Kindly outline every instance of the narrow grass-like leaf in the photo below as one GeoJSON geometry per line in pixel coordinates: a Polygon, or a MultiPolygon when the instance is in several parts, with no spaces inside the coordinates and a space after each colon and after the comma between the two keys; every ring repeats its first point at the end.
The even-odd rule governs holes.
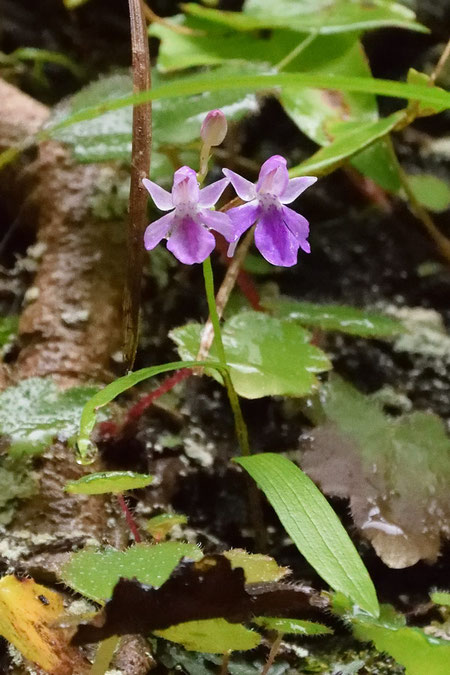
{"type": "Polygon", "coordinates": [[[112,471],[108,472],[99,472],[86,475],[77,480],[66,483],[64,490],[73,494],[95,494],[118,493],[134,489],[143,488],[149,485],[153,479],[152,475],[141,474],[130,471],[112,471]]]}
{"type": "Polygon", "coordinates": [[[292,462],[281,455],[270,453],[235,459],[252,477],[263,491],[276,512],[284,527],[301,553],[317,572],[334,590],[342,592],[361,608],[373,616],[379,616],[379,607],[374,587],[367,571],[350,538],[332,508],[314,483],[292,462]]]}
{"type": "Polygon", "coordinates": [[[343,129],[335,135],[335,140],[328,145],[322,148],[310,158],[289,170],[292,177],[311,174],[316,175],[328,173],[337,168],[354,155],[368,147],[391,131],[404,115],[404,111],[399,111],[387,117],[373,122],[355,123],[348,123],[348,130],[343,129]]]}
{"type": "Polygon", "coordinates": [[[131,388],[140,382],[162,373],[185,368],[190,368],[207,365],[220,371],[222,368],[219,364],[214,362],[178,361],[141,369],[130,373],[116,380],[102,389],[89,400],[84,407],[81,416],[77,445],[82,456],[86,451],[90,444],[89,437],[95,425],[98,410],[109,403],[122,393],[131,388]]]}

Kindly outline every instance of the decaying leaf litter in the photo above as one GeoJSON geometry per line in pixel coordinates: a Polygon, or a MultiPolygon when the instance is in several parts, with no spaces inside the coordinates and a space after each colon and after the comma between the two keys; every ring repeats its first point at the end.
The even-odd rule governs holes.
{"type": "MultiPolygon", "coordinates": [[[[324,355],[310,382],[325,383],[318,396],[307,397],[289,368],[289,350],[280,372],[272,356],[252,378],[238,381],[251,352],[237,358],[234,385],[241,395],[253,453],[284,453],[299,464],[330,498],[367,565],[380,599],[397,607],[384,609],[378,623],[357,614],[336,594],[333,614],[346,616],[345,627],[327,612],[321,617],[334,637],[289,637],[286,625],[278,622],[280,649],[270,672],[400,672],[403,664],[407,673],[442,672],[448,656],[445,602],[429,603],[429,590],[448,588],[448,503],[444,490],[448,461],[448,336],[448,274],[441,239],[421,233],[420,223],[392,193],[398,190],[395,166],[378,175],[390,149],[381,142],[351,159],[353,166],[320,180],[312,193],[302,197],[302,210],[311,222],[311,256],[304,256],[298,266],[283,271],[264,264],[253,249],[225,312],[224,337],[284,320],[283,297],[303,304],[301,317],[291,313],[285,331],[302,336],[310,352],[324,355]],[[255,292],[262,307],[271,308],[275,318],[253,315],[255,292]],[[358,332],[358,316],[340,304],[373,312],[360,318],[366,332],[358,332]],[[422,479],[412,506],[408,489],[419,473],[422,479]],[[328,355],[339,376],[324,377],[328,355]],[[351,421],[358,405],[360,430],[351,421]],[[399,545],[400,529],[409,545],[399,545]]],[[[36,651],[21,653],[47,672],[85,672],[96,649],[74,656],[67,635],[93,617],[95,597],[70,584],[63,573],[76,550],[89,552],[108,545],[119,552],[132,543],[118,490],[133,489],[134,473],[152,477],[149,487],[125,494],[143,541],[180,545],[170,571],[186,553],[189,558],[240,548],[257,551],[247,517],[247,482],[230,458],[237,454],[232,417],[219,384],[192,376],[133,415],[133,402],[163,380],[149,381],[102,412],[92,440],[101,450],[94,464],[84,468],[74,461],[73,433],[89,388],[121,375],[119,315],[124,272],[123,227],[128,185],[127,158],[131,142],[130,109],[110,113],[104,127],[69,127],[58,134],[64,146],[47,140],[40,144],[37,158],[29,151],[3,170],[2,208],[12,228],[3,247],[2,307],[6,317],[21,314],[18,339],[13,318],[2,324],[4,394],[2,398],[5,496],[2,509],[4,588],[27,575],[61,594],[61,578],[80,595],[65,597],[66,611],[60,627],[50,622],[49,631],[67,631],[59,662],[54,644],[44,665],[36,651]],[[78,484],[82,474],[122,472],[101,488],[91,480],[91,495],[71,494],[63,487],[78,484]],[[175,528],[145,529],[151,516],[181,514],[175,528]],[[50,375],[64,391],[60,393],[50,380],[30,379],[50,375]],[[92,160],[126,162],[92,165],[92,160]],[[17,212],[16,194],[26,206],[17,212]],[[51,209],[55,193],[60,207],[51,209]]],[[[341,124],[374,123],[372,94],[323,95],[307,89],[303,100],[290,89],[278,99],[252,93],[194,95],[178,111],[175,100],[154,102],[154,180],[162,180],[182,163],[195,166],[199,128],[195,118],[218,106],[233,118],[232,139],[217,151],[214,179],[220,178],[219,166],[229,166],[253,181],[263,159],[283,153],[291,166],[299,166],[318,148],[309,141],[332,144],[341,124]]],[[[178,664],[187,673],[262,672],[275,634],[236,623],[222,625],[219,618],[210,626],[181,624],[164,637],[122,639],[114,659],[120,672],[169,672],[178,664]]],[[[195,358],[199,340],[192,329],[207,316],[198,267],[183,267],[158,248],[144,268],[140,348],[136,368],[177,360],[173,339],[184,331],[193,341],[181,358],[195,358]]],[[[281,62],[280,44],[296,46],[295,34],[282,25],[270,34],[231,32],[226,20],[190,5],[180,23],[188,32],[176,32],[163,23],[153,23],[149,32],[161,39],[156,77],[184,77],[183,67],[223,64],[223,78],[233,72],[229,54],[255,52],[239,72],[265,73],[258,50],[269,53],[272,66],[281,62]],[[204,41],[205,27],[220,40],[189,45],[195,36],[204,41]]],[[[9,65],[5,77],[19,87],[7,86],[9,116],[0,131],[2,150],[35,132],[48,111],[18,90],[23,89],[52,105],[84,84],[62,82],[60,66],[49,65],[43,71],[56,86],[51,94],[39,78],[39,71],[9,65]]],[[[442,115],[411,125],[394,139],[406,173],[446,177],[442,115]]],[[[329,41],[311,25],[303,62],[281,65],[289,71],[341,74],[361,53],[338,17],[342,3],[336,2],[329,19],[337,38],[329,41]],[[320,64],[316,58],[326,44],[341,60],[320,64]]],[[[433,28],[433,37],[392,29],[366,34],[364,42],[377,76],[396,78],[380,48],[387,34],[418,47],[417,69],[431,71],[438,59],[442,31],[419,2],[419,20],[433,28]]],[[[292,570],[291,579],[319,590],[327,586],[289,540],[272,511],[264,505],[269,554],[292,570]]],[[[105,73],[102,39],[111,32],[118,41],[117,67],[128,67],[126,18],[118,9],[118,22],[105,21],[100,31],[86,30],[80,44],[94,45],[96,73],[105,73]]],[[[126,69],[105,80],[80,107],[128,94],[126,69]]],[[[79,50],[75,37],[103,5],[93,0],[72,14],[80,23],[71,27],[71,52],[79,50]]],[[[2,664],[6,672],[32,672],[18,652],[8,648],[2,664]]],[[[435,222],[445,234],[445,188],[439,204],[427,203],[435,222]]],[[[57,43],[67,29],[66,14],[60,9],[50,20],[57,43]]],[[[94,667],[107,666],[116,644],[103,643],[94,667]]],[[[264,2],[248,0],[241,22],[261,10],[264,2]]],[[[55,121],[77,109],[67,99],[54,114],[55,121]]],[[[226,258],[222,253],[213,263],[219,280],[226,258]]],[[[6,4],[15,31],[20,24],[15,12],[6,4]]],[[[362,60],[353,75],[370,75],[362,60]]],[[[383,98],[381,112],[390,115],[393,105],[383,98]]],[[[321,621],[311,608],[301,619],[321,621]]],[[[22,40],[20,31],[7,33],[7,40],[22,40]]],[[[239,558],[247,579],[249,558],[239,558]]],[[[4,636],[20,648],[5,628],[4,636]]]]}

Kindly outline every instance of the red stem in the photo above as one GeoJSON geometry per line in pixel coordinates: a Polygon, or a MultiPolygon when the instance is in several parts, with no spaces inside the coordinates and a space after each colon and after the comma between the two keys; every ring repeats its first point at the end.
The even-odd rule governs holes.
{"type": "Polygon", "coordinates": [[[142,540],[136,523],[122,493],[117,493],[117,499],[119,504],[124,514],[127,523],[130,530],[134,537],[136,543],[140,543],[142,540]]]}

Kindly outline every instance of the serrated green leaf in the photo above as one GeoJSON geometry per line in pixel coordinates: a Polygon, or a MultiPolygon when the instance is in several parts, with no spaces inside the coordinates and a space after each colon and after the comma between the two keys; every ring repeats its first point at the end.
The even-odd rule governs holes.
{"type": "Polygon", "coordinates": [[[414,13],[401,4],[387,0],[372,0],[370,4],[360,0],[335,0],[331,3],[327,0],[280,0],[275,4],[270,0],[247,0],[242,12],[223,11],[204,7],[193,3],[188,3],[181,5],[184,11],[194,16],[213,21],[236,30],[249,31],[284,27],[302,32],[318,32],[325,34],[347,31],[365,30],[389,26],[412,29],[423,32],[429,32],[426,28],[416,22],[414,13]]]}
{"type": "Polygon", "coordinates": [[[199,560],[203,557],[200,549],[192,544],[176,542],[165,542],[158,544],[137,544],[123,551],[108,549],[96,551],[86,550],[73,554],[69,562],[62,567],[61,574],[61,579],[68,586],[86,597],[99,602],[107,601],[111,596],[115,585],[121,577],[129,579],[136,578],[139,582],[159,588],[167,580],[174,569],[184,556],[192,560],[199,560]]]}
{"type": "Polygon", "coordinates": [[[153,476],[137,473],[130,471],[111,471],[88,474],[75,481],[71,481],[66,484],[64,489],[68,492],[74,494],[93,494],[120,493],[129,490],[143,488],[149,485],[153,481],[153,476]]]}
{"type": "Polygon", "coordinates": [[[268,308],[274,315],[280,318],[293,320],[307,327],[316,328],[327,331],[336,331],[368,338],[377,338],[390,337],[406,332],[403,324],[397,320],[377,312],[361,310],[353,307],[342,305],[324,305],[298,301],[281,298],[264,302],[264,306],[268,308]]]}
{"type": "Polygon", "coordinates": [[[55,437],[61,440],[67,440],[75,435],[80,420],[82,408],[97,390],[93,387],[79,387],[60,392],[52,379],[35,377],[25,380],[14,386],[6,389],[0,395],[0,433],[9,437],[11,443],[10,450],[11,454],[32,453],[43,452],[55,437]]]}
{"type": "MultiPolygon", "coordinates": [[[[246,398],[257,398],[272,395],[303,396],[317,389],[318,385],[316,374],[327,370],[332,366],[323,352],[309,343],[310,333],[291,322],[274,318],[260,312],[246,311],[235,315],[224,323],[222,335],[230,373],[233,384],[238,394],[246,398]]],[[[203,327],[199,324],[192,323],[173,330],[170,335],[177,345],[180,354],[187,359],[198,353],[203,327]]],[[[210,351],[210,358],[216,360],[216,350],[214,342],[210,351]]],[[[220,382],[220,376],[213,374],[220,382]]]]}
{"type": "Polygon", "coordinates": [[[283,634],[287,634],[309,636],[328,634],[332,634],[334,631],[327,626],[319,623],[309,621],[286,618],[281,618],[267,617],[256,617],[252,622],[268,630],[276,631],[283,634]]]}
{"type": "Polygon", "coordinates": [[[448,485],[450,478],[450,442],[442,420],[431,413],[415,412],[393,417],[385,415],[379,400],[366,396],[334,374],[321,392],[326,421],[312,432],[309,446],[302,455],[302,467],[327,495],[350,499],[351,514],[362,535],[370,540],[377,553],[388,566],[395,568],[409,567],[422,559],[430,561],[438,557],[441,537],[447,537],[450,514],[450,504],[448,498],[448,485]]]}
{"type": "Polygon", "coordinates": [[[438,605],[450,607],[450,592],[446,591],[435,591],[430,593],[430,597],[433,603],[438,605]]]}
{"type": "Polygon", "coordinates": [[[257,583],[268,583],[280,581],[285,576],[290,573],[289,568],[279,566],[275,560],[271,557],[263,554],[251,554],[242,549],[232,549],[222,553],[230,562],[233,569],[240,567],[244,570],[246,584],[257,583]]]}
{"type": "Polygon", "coordinates": [[[232,651],[246,651],[257,647],[261,639],[258,633],[248,629],[240,624],[230,623],[223,618],[185,622],[171,627],[167,629],[153,632],[157,636],[183,645],[185,649],[204,653],[223,654],[232,651]]]}
{"type": "Polygon", "coordinates": [[[241,457],[234,460],[248,472],[265,494],[278,516],[282,524],[301,553],[317,572],[334,590],[342,592],[361,608],[373,616],[378,616],[379,608],[374,586],[364,565],[347,533],[332,508],[314,483],[292,462],[280,455],[268,453],[246,457],[241,457]]]}
{"type": "Polygon", "coordinates": [[[450,208],[450,184],[447,182],[431,174],[414,174],[408,176],[408,182],[416,198],[425,208],[438,213],[443,212],[450,208]]]}

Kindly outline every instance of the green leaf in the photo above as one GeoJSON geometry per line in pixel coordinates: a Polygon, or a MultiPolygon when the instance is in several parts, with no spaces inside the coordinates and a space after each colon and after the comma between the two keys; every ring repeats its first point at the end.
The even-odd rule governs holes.
{"type": "Polygon", "coordinates": [[[280,0],[275,4],[270,0],[247,0],[243,12],[230,12],[207,8],[191,3],[181,5],[184,11],[192,15],[213,21],[236,30],[249,31],[284,27],[302,32],[313,32],[318,31],[323,34],[371,29],[390,26],[412,29],[423,32],[429,32],[426,28],[416,22],[414,13],[401,4],[387,0],[372,0],[369,4],[361,0],[335,0],[331,3],[327,0],[318,0],[314,3],[309,0],[280,0]]]}
{"type": "Polygon", "coordinates": [[[44,451],[56,436],[59,440],[67,440],[75,435],[80,420],[82,408],[97,389],[93,387],[79,387],[60,392],[54,382],[48,378],[40,378],[36,377],[25,380],[14,386],[8,388],[0,394],[0,433],[8,436],[11,443],[10,452],[14,454],[29,453],[38,453],[44,451]]]}
{"type": "Polygon", "coordinates": [[[153,536],[155,540],[159,541],[165,538],[172,528],[178,525],[182,525],[187,523],[187,518],[185,515],[173,513],[165,513],[154,517],[147,521],[146,530],[153,536]]]}
{"type": "Polygon", "coordinates": [[[408,176],[408,182],[417,199],[425,208],[438,213],[443,212],[450,208],[450,184],[447,182],[431,174],[414,174],[408,176]]]}
{"type": "Polygon", "coordinates": [[[283,634],[287,634],[309,636],[328,634],[333,634],[333,630],[327,626],[319,623],[303,620],[284,618],[264,617],[253,618],[253,622],[262,627],[268,630],[276,631],[283,634]]]}
{"type": "Polygon", "coordinates": [[[265,494],[287,532],[301,553],[321,577],[335,590],[343,593],[364,610],[375,617],[380,613],[374,587],[367,571],[352,542],[335,513],[323,495],[310,479],[292,462],[280,455],[267,453],[248,457],[242,457],[234,460],[248,472],[265,494]]]}
{"type": "Polygon", "coordinates": [[[281,298],[264,302],[264,306],[268,308],[277,318],[289,319],[311,328],[318,328],[325,331],[336,331],[368,338],[376,338],[391,337],[405,332],[405,328],[401,322],[395,319],[377,312],[361,310],[353,307],[342,305],[324,305],[281,298]]]}
{"type": "Polygon", "coordinates": [[[18,316],[7,316],[5,317],[0,317],[0,348],[4,347],[17,333],[19,320],[18,316]]]}
{"type": "Polygon", "coordinates": [[[423,630],[413,627],[400,627],[386,623],[354,619],[352,623],[354,636],[358,639],[365,642],[369,641],[373,642],[378,651],[388,653],[400,664],[404,666],[406,675],[447,675],[450,658],[450,643],[434,636],[426,635],[423,630]]]}
{"type": "Polygon", "coordinates": [[[399,192],[401,185],[400,177],[397,166],[392,155],[392,148],[385,137],[368,146],[351,158],[350,164],[361,173],[373,180],[385,190],[395,193],[399,192]]]}
{"type": "Polygon", "coordinates": [[[189,651],[196,651],[204,653],[223,654],[232,651],[244,651],[253,649],[259,645],[261,639],[258,633],[248,629],[240,624],[230,623],[224,619],[219,618],[181,623],[164,630],[155,631],[154,634],[167,640],[181,644],[189,651]]]}
{"type": "Polygon", "coordinates": [[[327,421],[312,432],[310,442],[302,457],[302,467],[327,495],[350,499],[351,514],[362,535],[370,540],[377,553],[387,565],[396,569],[416,564],[421,558],[432,562],[439,554],[441,536],[447,536],[450,517],[450,504],[448,498],[448,484],[450,480],[450,443],[442,419],[430,413],[416,412],[390,418],[383,411],[379,399],[364,395],[334,374],[322,389],[321,398],[327,421]]]}
{"type": "Polygon", "coordinates": [[[430,597],[433,603],[438,605],[450,607],[450,592],[446,591],[435,591],[430,593],[430,597]]]}
{"type": "MultiPolygon", "coordinates": [[[[408,106],[408,110],[415,116],[420,117],[433,115],[443,111],[445,109],[440,106],[430,105],[432,106],[420,104],[421,101],[411,100],[408,106]]],[[[415,84],[429,86],[434,86],[434,82],[432,80],[430,75],[420,72],[413,68],[410,68],[407,77],[407,82],[410,84],[415,84]]]]}
{"type": "Polygon", "coordinates": [[[143,488],[149,485],[153,481],[153,476],[137,473],[130,471],[111,471],[88,474],[77,480],[71,481],[66,484],[64,489],[68,492],[74,494],[93,494],[120,493],[129,490],[143,488]]]}
{"type": "Polygon", "coordinates": [[[323,175],[336,169],[357,153],[366,148],[390,132],[403,117],[405,112],[399,111],[377,121],[360,123],[348,123],[341,126],[340,132],[335,135],[335,139],[328,145],[322,148],[311,157],[300,164],[290,169],[290,177],[305,175],[323,175]]]}
{"type": "MultiPolygon", "coordinates": [[[[80,455],[83,460],[89,453],[89,449],[92,445],[89,437],[95,425],[97,418],[98,410],[108,404],[118,396],[142,381],[163,373],[184,368],[190,368],[207,365],[220,371],[221,367],[219,363],[205,362],[183,361],[174,362],[142,369],[128,374],[114,381],[99,391],[86,402],[81,414],[77,444],[80,455]]],[[[0,415],[1,413],[1,394],[0,396],[0,415]]]]}
{"type": "MultiPolygon", "coordinates": [[[[317,373],[323,372],[331,368],[331,364],[323,352],[309,343],[310,333],[291,322],[274,318],[260,312],[246,311],[235,315],[224,324],[222,335],[232,382],[238,394],[246,398],[258,398],[271,395],[304,396],[318,388],[317,373]]],[[[190,358],[198,352],[203,326],[192,323],[173,330],[169,335],[176,343],[180,354],[184,358],[190,358]]],[[[216,350],[214,342],[210,352],[210,358],[216,360],[216,350]]],[[[220,377],[214,376],[221,381],[220,377]]]]}
{"type": "Polygon", "coordinates": [[[86,597],[99,602],[107,601],[112,595],[113,589],[121,577],[129,579],[136,578],[139,582],[159,588],[167,580],[174,569],[184,556],[192,560],[200,560],[202,556],[201,550],[192,544],[176,542],[165,542],[158,544],[137,544],[123,551],[108,549],[97,551],[85,550],[73,554],[69,562],[62,567],[61,574],[61,579],[68,586],[86,597]]]}
{"type": "MultiPolygon", "coordinates": [[[[186,96],[175,98],[165,102],[155,101],[152,110],[152,122],[154,138],[154,153],[159,157],[162,146],[187,144],[200,138],[201,122],[206,113],[213,108],[221,108],[229,120],[239,120],[248,112],[257,110],[258,106],[255,96],[243,91],[228,90],[223,92],[210,93],[206,92],[201,96],[186,96]]],[[[92,162],[107,161],[115,159],[129,162],[131,157],[132,113],[131,108],[120,108],[103,114],[62,129],[54,134],[57,139],[72,146],[75,158],[81,162],[92,162]]],[[[55,119],[56,124],[64,113],[75,114],[89,107],[130,95],[132,91],[132,83],[129,75],[113,74],[91,83],[75,94],[70,101],[69,110],[61,111],[55,119]]],[[[156,88],[165,81],[154,72],[152,85],[156,88]]],[[[159,168],[155,163],[152,167],[152,177],[160,175],[165,166],[159,168]]],[[[241,64],[241,73],[249,70],[249,66],[241,64]]],[[[220,79],[222,71],[225,75],[230,71],[226,68],[216,74],[220,79]]],[[[251,69],[254,73],[258,65],[251,65],[251,69]]]]}
{"type": "Polygon", "coordinates": [[[245,578],[247,584],[258,583],[267,583],[280,581],[285,576],[291,572],[288,567],[280,567],[272,557],[262,554],[251,554],[242,549],[232,549],[223,553],[223,554],[231,563],[233,569],[240,567],[244,570],[245,578]]]}

